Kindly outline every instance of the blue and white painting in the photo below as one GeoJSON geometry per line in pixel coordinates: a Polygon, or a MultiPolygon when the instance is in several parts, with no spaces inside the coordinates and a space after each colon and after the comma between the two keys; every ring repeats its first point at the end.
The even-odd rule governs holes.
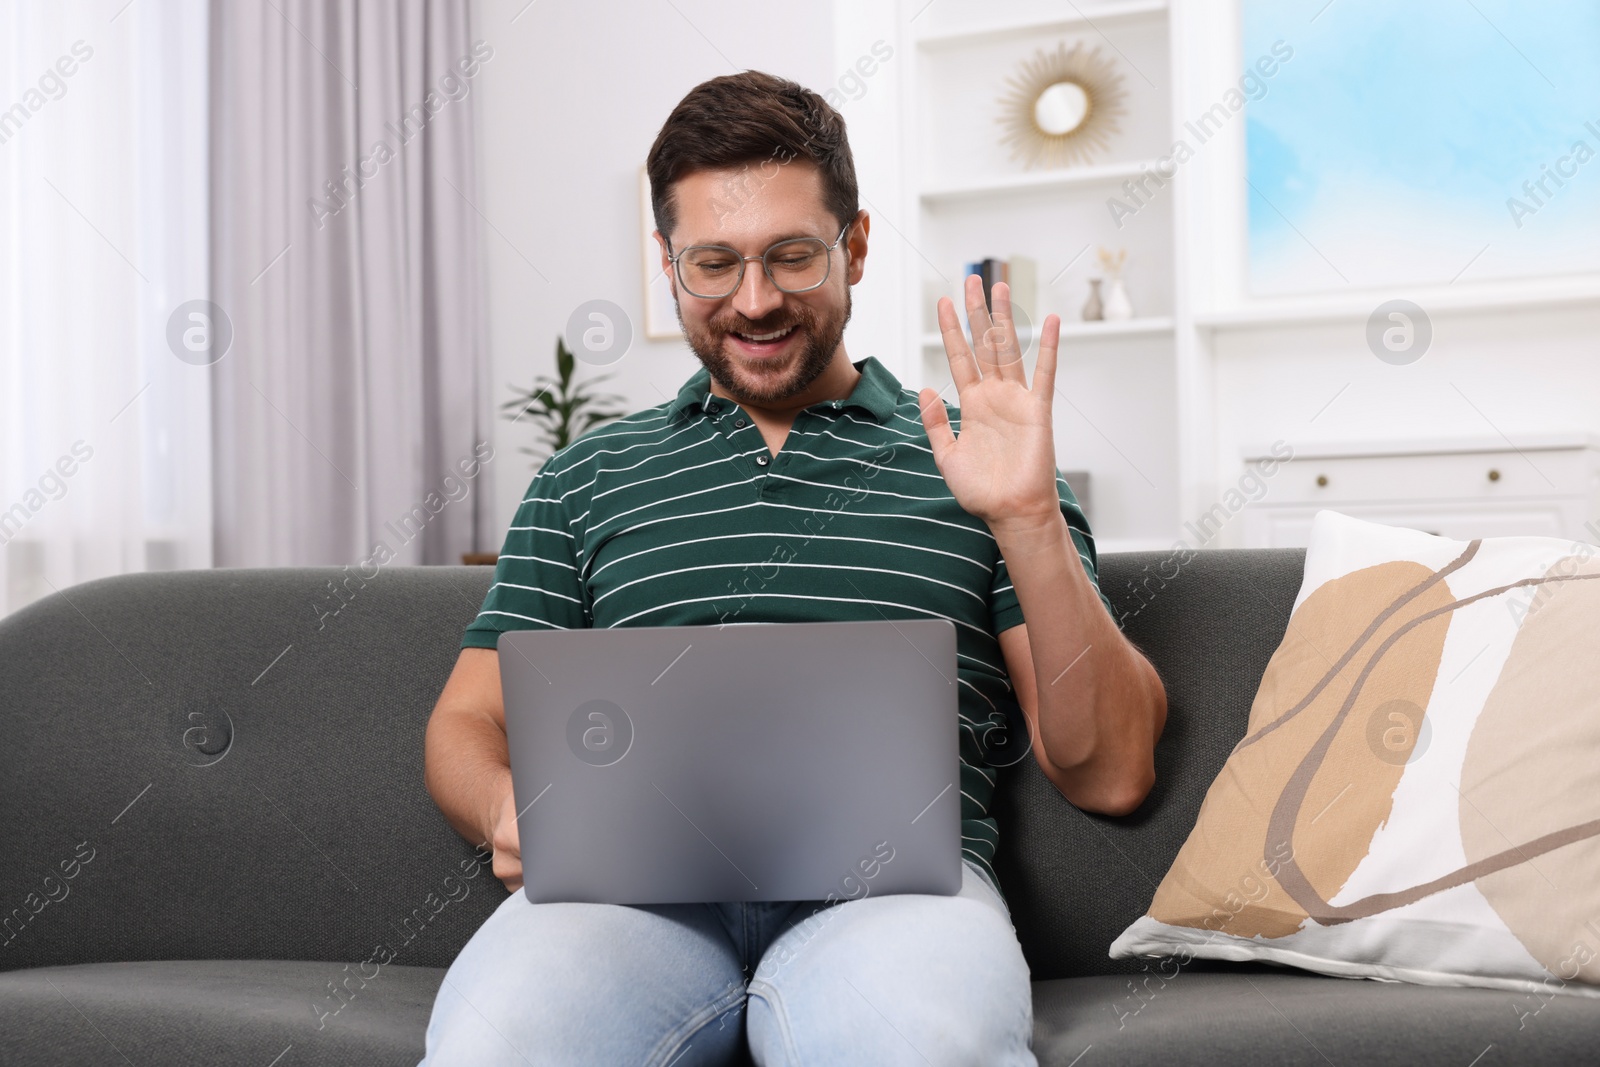
{"type": "Polygon", "coordinates": [[[1600,270],[1600,2],[1573,0],[1242,0],[1242,63],[1248,68],[1282,41],[1294,52],[1247,107],[1249,285],[1256,295],[1343,291],[1408,284],[1441,284],[1600,270]]]}

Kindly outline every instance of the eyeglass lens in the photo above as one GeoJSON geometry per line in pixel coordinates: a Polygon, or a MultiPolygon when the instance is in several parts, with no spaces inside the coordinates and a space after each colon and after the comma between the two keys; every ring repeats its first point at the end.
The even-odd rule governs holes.
{"type": "MultiPolygon", "coordinates": [[[[829,271],[830,259],[827,243],[815,238],[802,238],[775,245],[765,253],[763,260],[768,274],[777,288],[787,292],[800,292],[819,287],[825,280],[829,271]]],[[[695,246],[685,250],[678,260],[680,281],[691,294],[704,298],[719,298],[732,294],[742,279],[743,258],[734,250],[718,246],[695,246]]]]}

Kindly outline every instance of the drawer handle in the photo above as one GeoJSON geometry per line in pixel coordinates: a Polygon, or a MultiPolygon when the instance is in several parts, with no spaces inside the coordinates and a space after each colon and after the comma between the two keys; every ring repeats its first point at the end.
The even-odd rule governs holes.
{"type": "Polygon", "coordinates": [[[1329,484],[1328,476],[1319,474],[1316,479],[1316,484],[1320,487],[1325,487],[1329,484]]]}
{"type": "Polygon", "coordinates": [[[1492,482],[1497,482],[1501,476],[1499,469],[1490,469],[1488,472],[1488,480],[1492,482]]]}

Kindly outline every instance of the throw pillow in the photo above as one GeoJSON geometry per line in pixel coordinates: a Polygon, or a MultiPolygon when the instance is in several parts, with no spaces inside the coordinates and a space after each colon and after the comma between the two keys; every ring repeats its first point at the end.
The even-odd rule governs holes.
{"type": "Polygon", "coordinates": [[[1600,548],[1543,537],[1500,537],[1463,542],[1322,511],[1314,519],[1302,586],[1250,712],[1248,729],[1206,795],[1195,827],[1148,908],[1112,945],[1112,957],[1171,956],[1267,961],[1330,974],[1437,984],[1600,994],[1600,548]]]}

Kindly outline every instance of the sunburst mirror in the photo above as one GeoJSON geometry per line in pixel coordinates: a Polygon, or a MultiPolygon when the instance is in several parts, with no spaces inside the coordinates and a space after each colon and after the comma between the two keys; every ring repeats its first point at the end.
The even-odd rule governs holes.
{"type": "Polygon", "coordinates": [[[1079,163],[1108,146],[1112,135],[1118,132],[1125,96],[1122,77],[1111,60],[1101,56],[1099,48],[1087,49],[1081,41],[1069,49],[1064,41],[1052,52],[1039,51],[1007,81],[1007,93],[1001,98],[1003,141],[1011,147],[1013,158],[1029,166],[1063,166],[1079,163]]]}

